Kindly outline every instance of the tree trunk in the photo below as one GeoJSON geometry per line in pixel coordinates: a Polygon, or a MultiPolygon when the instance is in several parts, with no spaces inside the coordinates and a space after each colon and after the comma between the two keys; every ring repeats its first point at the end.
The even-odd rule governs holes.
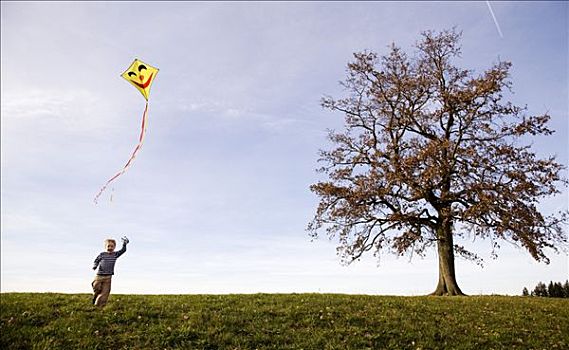
{"type": "Polygon", "coordinates": [[[439,260],[439,280],[435,291],[429,295],[444,296],[448,296],[465,295],[458,286],[455,275],[454,254],[452,230],[452,225],[448,219],[443,221],[443,223],[437,233],[438,239],[437,243],[439,260]]]}

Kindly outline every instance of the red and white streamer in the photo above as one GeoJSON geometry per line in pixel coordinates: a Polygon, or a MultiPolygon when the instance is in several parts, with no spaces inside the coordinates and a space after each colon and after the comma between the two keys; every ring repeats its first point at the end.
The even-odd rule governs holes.
{"type": "Polygon", "coordinates": [[[147,119],[148,102],[147,100],[143,115],[142,120],[141,130],[138,143],[133,152],[131,156],[123,168],[108,180],[102,188],[98,192],[94,199],[95,204],[97,204],[98,199],[106,189],[110,183],[126,172],[126,170],[130,167],[134,160],[138,151],[142,148],[143,143],[146,129],[147,119]]]}

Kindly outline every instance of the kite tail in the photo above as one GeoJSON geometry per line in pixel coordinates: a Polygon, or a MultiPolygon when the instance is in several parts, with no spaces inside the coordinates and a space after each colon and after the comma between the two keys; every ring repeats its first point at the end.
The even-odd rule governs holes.
{"type": "Polygon", "coordinates": [[[112,181],[113,181],[121,175],[126,172],[126,171],[130,166],[134,160],[137,153],[142,147],[143,142],[145,134],[147,121],[147,116],[148,102],[147,100],[146,104],[142,119],[141,132],[139,137],[139,141],[133,152],[131,156],[123,168],[108,180],[102,188],[98,192],[94,199],[96,205],[98,199],[112,181]]]}

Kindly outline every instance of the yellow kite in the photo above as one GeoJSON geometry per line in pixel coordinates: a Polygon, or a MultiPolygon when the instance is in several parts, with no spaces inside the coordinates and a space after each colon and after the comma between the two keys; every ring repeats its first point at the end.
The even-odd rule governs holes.
{"type": "Polygon", "coordinates": [[[125,172],[132,163],[138,151],[141,149],[145,134],[147,121],[148,101],[151,86],[158,72],[158,69],[137,59],[136,58],[129,67],[121,76],[133,85],[144,97],[146,101],[145,109],[144,110],[142,120],[141,130],[139,138],[139,142],[135,148],[131,156],[123,168],[107,181],[95,197],[94,202],[97,203],[98,197],[102,194],[109,184],[125,172]]]}
{"type": "Polygon", "coordinates": [[[147,64],[137,59],[135,59],[128,69],[121,76],[129,82],[139,90],[147,101],[150,90],[151,85],[158,71],[158,69],[147,64]]]}

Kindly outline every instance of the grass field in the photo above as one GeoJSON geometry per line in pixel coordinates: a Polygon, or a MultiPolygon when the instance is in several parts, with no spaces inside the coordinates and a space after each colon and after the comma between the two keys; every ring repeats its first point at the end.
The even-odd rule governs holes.
{"type": "Polygon", "coordinates": [[[447,297],[413,297],[313,294],[194,295],[112,295],[108,306],[101,310],[90,305],[91,296],[86,294],[62,294],[2,293],[1,298],[0,331],[0,349],[457,349],[569,349],[569,299],[493,296],[447,297]]]}

